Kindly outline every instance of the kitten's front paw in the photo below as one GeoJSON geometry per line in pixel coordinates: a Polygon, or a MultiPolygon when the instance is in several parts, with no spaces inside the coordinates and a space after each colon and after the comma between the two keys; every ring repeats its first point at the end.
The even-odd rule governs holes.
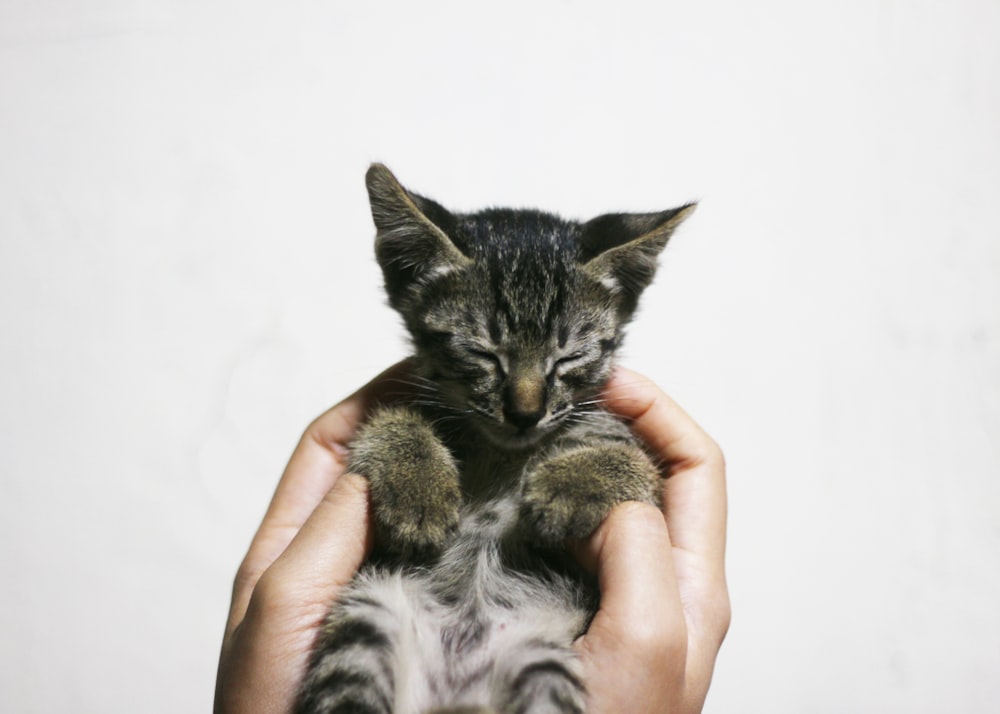
{"type": "Polygon", "coordinates": [[[376,413],[364,428],[353,446],[351,469],[367,477],[371,485],[371,495],[377,545],[389,551],[410,558],[431,557],[440,552],[458,526],[461,501],[458,470],[448,449],[441,443],[425,420],[416,413],[403,409],[391,409],[376,413]]]}
{"type": "Polygon", "coordinates": [[[522,519],[546,545],[557,545],[568,537],[583,538],[593,533],[614,506],[621,502],[633,500],[659,505],[659,473],[645,454],[636,446],[609,445],[576,448],[544,461],[531,472],[527,478],[522,505],[522,519]]]}

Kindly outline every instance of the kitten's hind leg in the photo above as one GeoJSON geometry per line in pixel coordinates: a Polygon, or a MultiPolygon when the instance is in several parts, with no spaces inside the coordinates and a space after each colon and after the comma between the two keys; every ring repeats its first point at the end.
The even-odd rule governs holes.
{"type": "Polygon", "coordinates": [[[584,714],[586,708],[584,687],[578,675],[576,661],[572,652],[566,648],[553,645],[540,644],[531,653],[530,657],[523,659],[516,668],[511,669],[505,679],[504,695],[499,709],[505,714],[584,714]]]}
{"type": "Polygon", "coordinates": [[[294,714],[422,714],[438,702],[427,666],[442,660],[435,601],[418,582],[404,575],[366,568],[339,598],[320,631],[310,666],[300,691],[294,714]]]}
{"type": "Polygon", "coordinates": [[[331,617],[321,635],[322,641],[302,687],[295,709],[295,714],[391,714],[393,709],[394,677],[390,637],[377,624],[363,617],[346,615],[341,617],[331,617]]]}

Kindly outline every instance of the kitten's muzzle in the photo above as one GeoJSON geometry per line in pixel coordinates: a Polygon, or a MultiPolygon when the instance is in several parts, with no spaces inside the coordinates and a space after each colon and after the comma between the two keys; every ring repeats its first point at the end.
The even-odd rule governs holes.
{"type": "Polygon", "coordinates": [[[545,415],[547,392],[544,376],[540,375],[531,374],[512,376],[505,389],[503,411],[505,420],[523,432],[536,426],[545,415]]]}
{"type": "Polygon", "coordinates": [[[517,428],[519,431],[524,432],[536,426],[543,417],[545,413],[545,409],[541,408],[530,412],[524,412],[504,410],[504,416],[506,421],[517,428]]]}

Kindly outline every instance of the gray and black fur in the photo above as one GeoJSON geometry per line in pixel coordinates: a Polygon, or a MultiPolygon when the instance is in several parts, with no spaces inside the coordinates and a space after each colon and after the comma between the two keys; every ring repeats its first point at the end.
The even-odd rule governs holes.
{"type": "Polygon", "coordinates": [[[428,712],[577,713],[586,711],[586,693],[571,644],[587,627],[598,605],[597,588],[561,547],[567,538],[590,536],[614,505],[631,499],[659,504],[660,473],[624,425],[599,407],[598,392],[610,373],[613,355],[670,234],[693,210],[693,204],[655,214],[608,214],[580,224],[537,211],[492,209],[462,216],[403,188],[385,166],[375,164],[366,175],[376,233],[376,250],[391,305],[402,315],[415,347],[415,396],[404,406],[383,407],[373,412],[353,443],[350,469],[370,479],[377,551],[336,603],[321,632],[295,710],[301,714],[424,714],[428,712]]]}

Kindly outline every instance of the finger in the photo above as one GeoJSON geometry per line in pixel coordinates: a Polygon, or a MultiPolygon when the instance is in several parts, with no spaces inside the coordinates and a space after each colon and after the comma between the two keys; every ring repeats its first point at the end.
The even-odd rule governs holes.
{"type": "Polygon", "coordinates": [[[616,507],[593,536],[581,545],[580,556],[584,563],[596,566],[601,597],[600,606],[586,634],[576,644],[584,670],[584,680],[590,682],[594,712],[645,711],[636,707],[636,695],[649,702],[661,702],[683,688],[687,642],[687,630],[672,559],[670,539],[662,514],[656,507],[629,501],[616,507]]]}
{"type": "Polygon", "coordinates": [[[709,685],[717,653],[729,626],[730,607],[725,577],[725,552],[727,505],[724,458],[717,445],[675,402],[646,377],[620,368],[608,384],[608,407],[631,420],[633,429],[666,464],[667,477],[664,482],[664,512],[673,548],[672,553],[678,586],[688,625],[687,697],[689,710],[698,711],[709,685]]]}
{"type": "Polygon", "coordinates": [[[629,420],[634,431],[673,468],[682,468],[711,460],[716,457],[719,448],[703,429],[672,399],[647,377],[622,367],[617,367],[605,387],[603,394],[606,407],[611,411],[629,420]]]}
{"type": "Polygon", "coordinates": [[[347,446],[360,423],[373,404],[402,389],[402,380],[409,367],[409,361],[403,361],[387,369],[359,390],[315,420],[307,429],[293,454],[277,487],[261,527],[292,528],[297,531],[346,467],[348,455],[347,446]]]}
{"type": "Polygon", "coordinates": [[[344,474],[323,498],[292,541],[259,580],[250,598],[245,615],[227,635],[221,660],[219,695],[223,699],[221,711],[290,711],[297,683],[305,666],[318,627],[328,612],[339,590],[351,580],[371,549],[372,539],[367,480],[354,474],[344,474]],[[238,648],[240,657],[226,657],[225,650],[230,647],[238,648]]]}
{"type": "Polygon", "coordinates": [[[624,368],[618,368],[608,383],[604,393],[608,409],[628,419],[635,433],[664,461],[668,477],[664,485],[665,512],[673,546],[709,559],[714,569],[713,576],[720,577],[724,563],[727,507],[724,460],[720,448],[684,410],[648,378],[624,368]]]}
{"type": "Polygon", "coordinates": [[[228,627],[229,631],[242,619],[252,592],[260,576],[286,548],[315,509],[346,469],[348,457],[347,445],[362,420],[373,404],[400,391],[410,366],[407,360],[389,368],[352,395],[317,418],[306,430],[291,457],[281,478],[260,526],[240,567],[235,581],[228,627]]]}
{"type": "Polygon", "coordinates": [[[323,615],[338,588],[351,579],[370,549],[371,542],[367,479],[354,474],[346,474],[340,478],[324,496],[292,540],[247,593],[241,610],[234,604],[228,629],[233,630],[247,615],[251,602],[280,602],[286,599],[272,594],[286,586],[295,588],[296,600],[319,603],[319,616],[323,615]]]}
{"type": "MultiPolygon", "coordinates": [[[[350,473],[342,476],[320,502],[289,545],[264,574],[255,589],[253,597],[268,603],[296,600],[294,604],[310,604],[314,616],[305,626],[313,629],[328,611],[341,587],[350,582],[370,551],[372,540],[368,481],[359,475],[350,473]],[[291,598],[283,596],[286,588],[292,588],[295,595],[291,598]]],[[[291,607],[309,620],[308,607],[291,607]]]]}

